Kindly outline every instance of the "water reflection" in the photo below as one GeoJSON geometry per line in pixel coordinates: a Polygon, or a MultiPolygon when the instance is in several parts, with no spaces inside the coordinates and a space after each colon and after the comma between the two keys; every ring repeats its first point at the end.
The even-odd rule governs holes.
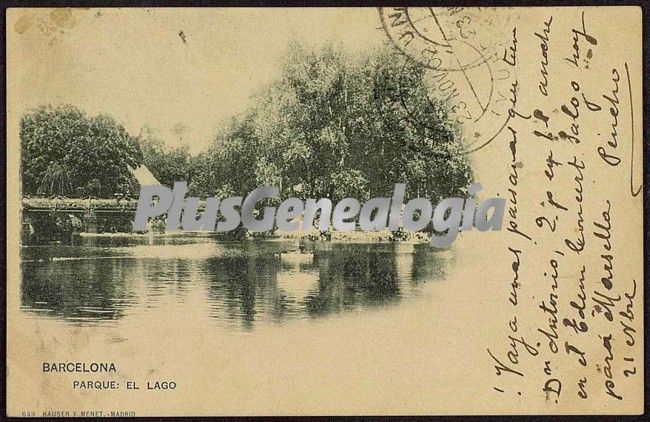
{"type": "Polygon", "coordinates": [[[23,247],[22,309],[33,315],[44,315],[77,323],[102,323],[147,310],[164,310],[166,306],[197,306],[188,302],[187,297],[199,297],[201,306],[212,319],[250,329],[260,323],[277,323],[293,318],[316,318],[353,310],[363,310],[393,305],[417,298],[423,283],[443,277],[444,259],[426,245],[395,244],[355,244],[315,243],[301,244],[279,241],[249,241],[238,243],[223,243],[208,239],[171,238],[143,239],[95,238],[74,246],[23,247]]]}
{"type": "Polygon", "coordinates": [[[72,320],[114,320],[121,317],[126,306],[133,302],[135,295],[130,280],[133,262],[115,259],[113,260],[78,260],[60,261],[61,264],[39,262],[23,265],[22,305],[27,308],[72,320]]]}

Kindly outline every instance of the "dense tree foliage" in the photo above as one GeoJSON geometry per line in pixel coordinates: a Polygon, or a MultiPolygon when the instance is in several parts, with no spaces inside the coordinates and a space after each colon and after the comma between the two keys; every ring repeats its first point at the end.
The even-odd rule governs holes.
{"type": "Polygon", "coordinates": [[[164,140],[152,129],[146,126],[141,131],[139,137],[143,158],[143,163],[154,175],[161,184],[172,187],[175,181],[184,181],[191,182],[193,171],[192,163],[193,159],[189,152],[189,147],[186,145],[172,149],[166,146],[164,140]]]}
{"type": "MultiPolygon", "coordinates": [[[[380,48],[364,55],[352,55],[332,45],[316,51],[297,44],[291,44],[282,63],[280,77],[253,97],[247,111],[233,118],[215,138],[206,152],[192,157],[187,147],[169,149],[155,130],[144,127],[137,139],[129,136],[122,126],[107,116],[88,117],[73,106],[43,107],[23,117],[21,124],[23,187],[26,194],[87,194],[109,197],[114,193],[131,189],[133,181],[128,168],[144,163],[162,184],[172,186],[174,181],[188,181],[191,195],[208,196],[244,195],[261,185],[279,187],[282,197],[328,197],[335,201],[351,196],[361,199],[389,195],[395,183],[407,183],[407,197],[424,196],[434,200],[459,195],[472,179],[471,167],[463,152],[460,132],[448,115],[445,104],[428,97],[424,69],[387,48],[380,48]]],[[[188,128],[178,123],[172,131],[181,139],[188,128]]]]}
{"type": "Polygon", "coordinates": [[[127,193],[137,191],[137,186],[129,169],[138,167],[142,159],[140,148],[136,140],[127,133],[123,126],[110,117],[103,115],[88,117],[80,110],[73,106],[68,105],[59,107],[43,106],[22,117],[20,131],[22,149],[21,154],[23,194],[82,196],[89,195],[104,197],[111,197],[116,193],[127,193]]]}
{"type": "Polygon", "coordinates": [[[353,57],[332,46],[314,52],[294,43],[285,58],[280,79],[257,95],[251,108],[233,120],[226,131],[217,136],[210,150],[201,157],[199,167],[206,170],[194,185],[194,192],[206,195],[245,194],[259,185],[278,186],[282,196],[328,197],[335,201],[350,195],[360,199],[389,194],[397,181],[407,183],[407,196],[426,196],[433,199],[459,194],[472,177],[471,168],[464,154],[459,132],[448,117],[444,104],[435,102],[428,97],[422,67],[404,61],[389,50],[380,49],[362,57],[353,57]]]}

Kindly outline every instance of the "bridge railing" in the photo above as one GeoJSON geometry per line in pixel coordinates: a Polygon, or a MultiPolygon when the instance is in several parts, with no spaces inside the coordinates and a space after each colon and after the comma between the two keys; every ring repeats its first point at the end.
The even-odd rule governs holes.
{"type": "Polygon", "coordinates": [[[93,197],[77,198],[71,198],[59,196],[55,197],[23,197],[22,201],[23,209],[34,210],[76,210],[80,211],[85,210],[99,210],[103,209],[110,210],[134,210],[137,206],[137,199],[125,197],[113,198],[97,198],[93,197]]]}

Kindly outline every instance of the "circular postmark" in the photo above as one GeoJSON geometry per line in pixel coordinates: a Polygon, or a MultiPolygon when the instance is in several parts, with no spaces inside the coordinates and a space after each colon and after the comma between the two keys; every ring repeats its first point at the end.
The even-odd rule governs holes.
{"type": "MultiPolygon", "coordinates": [[[[379,12],[382,26],[390,41],[407,59],[423,67],[425,71],[422,82],[426,85],[431,105],[443,103],[449,111],[449,117],[462,129],[465,153],[474,152],[489,144],[505,127],[509,118],[511,90],[516,79],[514,63],[507,60],[507,50],[501,39],[488,28],[495,23],[489,13],[463,8],[399,8],[381,8],[379,12]]],[[[409,108],[408,99],[403,99],[405,108],[409,108]]],[[[428,122],[419,122],[426,126],[428,122]]]]}

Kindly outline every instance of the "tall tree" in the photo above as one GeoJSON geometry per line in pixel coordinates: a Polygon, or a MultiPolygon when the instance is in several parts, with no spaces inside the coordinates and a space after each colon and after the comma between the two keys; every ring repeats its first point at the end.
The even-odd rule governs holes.
{"type": "Polygon", "coordinates": [[[48,105],[38,108],[22,117],[20,130],[21,148],[22,185],[24,194],[67,195],[91,195],[103,197],[111,197],[116,193],[126,193],[135,191],[137,184],[129,169],[138,167],[143,159],[137,141],[127,133],[123,126],[109,116],[103,115],[88,117],[79,109],[70,105],[54,106],[48,105]]]}
{"type": "Polygon", "coordinates": [[[280,78],[257,95],[250,110],[233,120],[226,132],[216,138],[212,149],[208,154],[214,174],[219,175],[212,180],[227,191],[243,194],[258,185],[272,185],[280,188],[282,196],[327,197],[337,200],[347,196],[362,198],[388,194],[397,182],[407,183],[407,196],[427,196],[433,199],[458,195],[472,178],[471,165],[464,154],[461,133],[449,117],[445,103],[429,97],[423,68],[383,47],[364,55],[354,56],[333,45],[316,51],[295,43],[290,46],[282,63],[280,78]]]}

